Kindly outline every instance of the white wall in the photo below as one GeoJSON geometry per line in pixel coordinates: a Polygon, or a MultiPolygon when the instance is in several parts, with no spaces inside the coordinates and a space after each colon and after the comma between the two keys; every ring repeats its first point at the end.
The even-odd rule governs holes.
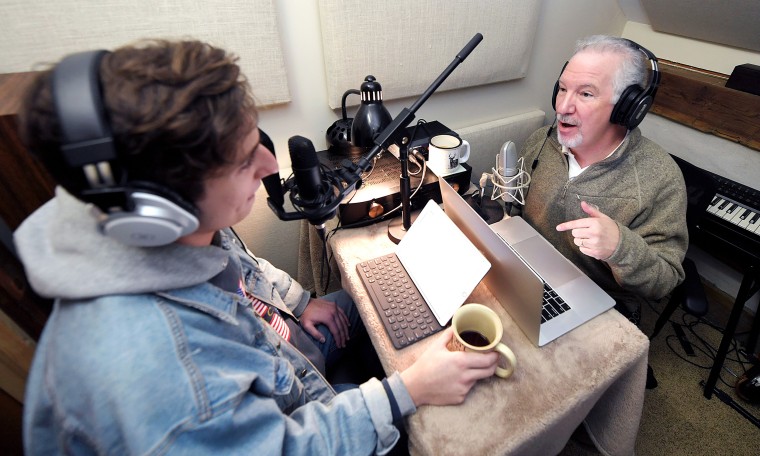
{"type": "Polygon", "coordinates": [[[747,63],[760,64],[760,53],[733,47],[725,46],[717,44],[654,31],[650,26],[644,23],[628,21],[621,36],[634,40],[654,53],[657,57],[729,75],[731,74],[735,66],[747,63]]]}

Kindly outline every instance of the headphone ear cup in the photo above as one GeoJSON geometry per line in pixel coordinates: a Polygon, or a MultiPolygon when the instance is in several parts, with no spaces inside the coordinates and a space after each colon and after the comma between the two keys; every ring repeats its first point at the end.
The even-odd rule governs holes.
{"type": "Polygon", "coordinates": [[[642,95],[644,91],[639,86],[631,85],[626,88],[621,95],[618,101],[613,108],[610,118],[610,122],[628,127],[629,125],[629,121],[634,113],[632,111],[637,103],[638,105],[638,100],[642,95]]]}
{"type": "Polygon", "coordinates": [[[634,104],[630,109],[630,114],[627,118],[626,125],[629,130],[636,128],[643,120],[653,103],[653,97],[650,95],[645,95],[643,94],[638,97],[634,104]]]}
{"type": "Polygon", "coordinates": [[[100,228],[104,234],[128,245],[146,247],[166,245],[197,230],[199,223],[198,218],[189,211],[169,199],[149,192],[135,191],[129,195],[133,203],[133,210],[110,213],[105,220],[101,222],[100,228]]]}

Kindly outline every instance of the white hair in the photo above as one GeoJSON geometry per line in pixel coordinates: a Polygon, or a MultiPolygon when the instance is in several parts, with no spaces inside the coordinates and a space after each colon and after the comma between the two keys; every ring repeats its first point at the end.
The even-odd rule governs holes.
{"type": "Polygon", "coordinates": [[[576,41],[575,54],[586,51],[590,51],[602,53],[607,52],[618,54],[622,56],[621,64],[613,76],[613,95],[611,99],[612,104],[616,104],[625,89],[631,85],[637,85],[643,90],[647,84],[647,55],[633,42],[624,38],[602,35],[594,35],[576,41]]]}

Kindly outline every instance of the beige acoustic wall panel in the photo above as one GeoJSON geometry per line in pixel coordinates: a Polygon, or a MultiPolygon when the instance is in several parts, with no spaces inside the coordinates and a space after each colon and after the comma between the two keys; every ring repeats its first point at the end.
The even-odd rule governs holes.
{"type": "Polygon", "coordinates": [[[21,72],[42,69],[69,53],[100,48],[110,49],[145,38],[188,38],[204,40],[233,52],[240,57],[240,64],[254,90],[258,103],[262,105],[278,104],[290,101],[274,0],[234,0],[230,1],[170,0],[55,0],[2,0],[0,4],[0,73],[21,72]]]}
{"type": "Polygon", "coordinates": [[[491,168],[495,167],[497,155],[502,145],[508,141],[514,142],[518,151],[522,148],[529,136],[544,124],[546,113],[538,108],[524,113],[458,129],[457,133],[471,144],[471,153],[468,163],[472,168],[472,181],[477,183],[483,172],[491,173],[491,168]]]}
{"type": "MultiPolygon", "coordinates": [[[[428,88],[477,32],[485,37],[467,59],[447,78],[438,91],[474,86],[522,78],[527,71],[541,6],[539,0],[390,0],[373,2],[358,0],[319,0],[319,6],[329,103],[332,109],[340,107],[341,97],[346,90],[359,88],[366,75],[373,74],[382,85],[384,98],[389,99],[418,96],[428,88]]],[[[356,103],[355,97],[349,97],[349,102],[356,103]]]]}

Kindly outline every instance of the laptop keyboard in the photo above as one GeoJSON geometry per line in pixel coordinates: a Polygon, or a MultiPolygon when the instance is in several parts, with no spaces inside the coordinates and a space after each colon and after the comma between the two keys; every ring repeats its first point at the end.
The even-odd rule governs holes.
{"type": "Polygon", "coordinates": [[[422,339],[438,332],[442,329],[438,322],[395,254],[393,253],[357,264],[357,270],[376,310],[395,348],[400,349],[422,339]]]}
{"type": "Polygon", "coordinates": [[[561,314],[570,309],[570,306],[546,283],[544,283],[541,324],[561,314]]]}

